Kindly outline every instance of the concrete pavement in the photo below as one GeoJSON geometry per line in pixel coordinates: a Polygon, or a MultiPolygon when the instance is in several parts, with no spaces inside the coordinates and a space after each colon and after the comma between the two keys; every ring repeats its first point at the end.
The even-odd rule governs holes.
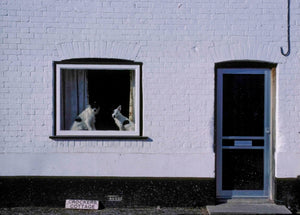
{"type": "Polygon", "coordinates": [[[146,208],[108,208],[101,210],[77,210],[61,208],[57,208],[35,207],[17,207],[15,208],[0,208],[0,214],[3,215],[208,215],[207,211],[205,207],[201,208],[156,208],[152,207],[146,208]]]}

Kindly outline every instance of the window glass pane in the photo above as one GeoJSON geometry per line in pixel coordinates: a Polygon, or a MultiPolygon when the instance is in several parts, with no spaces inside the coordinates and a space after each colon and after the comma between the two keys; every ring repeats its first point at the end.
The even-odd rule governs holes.
{"type": "Polygon", "coordinates": [[[237,74],[224,74],[223,77],[223,136],[264,136],[264,75],[257,74],[253,75],[237,74]]]}
{"type": "Polygon", "coordinates": [[[61,69],[61,130],[125,130],[129,124],[128,120],[130,118],[134,120],[134,116],[130,116],[130,112],[134,113],[135,101],[135,78],[134,71],[130,70],[97,70],[65,69],[61,69]],[[95,103],[101,109],[96,111],[94,115],[87,111],[88,105],[92,105],[92,110],[95,103]],[[117,108],[119,117],[113,118],[113,113],[117,108]],[[87,124],[93,124],[91,129],[87,124]],[[88,118],[90,117],[94,118],[91,120],[88,118]]]}
{"type": "Polygon", "coordinates": [[[223,158],[222,160],[223,164],[222,181],[223,190],[263,190],[264,186],[264,180],[263,182],[264,174],[264,166],[263,153],[263,149],[250,150],[246,149],[223,149],[223,158]]]}

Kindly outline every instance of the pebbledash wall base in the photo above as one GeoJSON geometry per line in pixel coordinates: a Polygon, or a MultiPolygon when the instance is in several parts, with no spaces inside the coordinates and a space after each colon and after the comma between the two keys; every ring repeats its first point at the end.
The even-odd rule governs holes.
{"type": "Polygon", "coordinates": [[[99,209],[113,207],[155,207],[159,206],[164,207],[199,207],[215,203],[215,180],[207,178],[200,179],[194,178],[110,178],[88,177],[0,177],[0,187],[3,192],[1,195],[0,207],[37,206],[64,207],[66,199],[74,199],[95,200],[99,200],[99,209]]]}
{"type": "MultiPolygon", "coordinates": [[[[0,207],[44,206],[53,207],[64,207],[66,199],[76,199],[99,200],[99,209],[115,207],[155,207],[159,206],[164,207],[199,207],[209,205],[213,205],[219,202],[215,197],[216,188],[215,187],[216,179],[202,178],[204,179],[188,178],[112,178],[107,177],[103,178],[95,177],[0,177],[0,187],[3,192],[1,195],[0,207]]],[[[274,203],[286,205],[290,209],[296,211],[300,204],[299,198],[300,178],[296,179],[275,179],[276,191],[274,203]]]]}

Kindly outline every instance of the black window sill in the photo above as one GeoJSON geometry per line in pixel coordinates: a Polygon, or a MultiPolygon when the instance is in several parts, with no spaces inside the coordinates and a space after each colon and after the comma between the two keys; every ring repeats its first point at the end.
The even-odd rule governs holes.
{"type": "Polygon", "coordinates": [[[48,138],[55,140],[123,140],[121,139],[128,140],[150,140],[150,138],[146,136],[67,136],[59,135],[57,136],[51,136],[48,138]]]}

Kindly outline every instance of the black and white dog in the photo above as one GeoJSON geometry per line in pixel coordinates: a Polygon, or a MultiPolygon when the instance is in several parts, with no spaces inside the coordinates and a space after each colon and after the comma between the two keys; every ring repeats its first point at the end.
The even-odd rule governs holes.
{"type": "Polygon", "coordinates": [[[72,126],[71,125],[71,130],[96,130],[95,125],[96,120],[95,116],[99,113],[100,108],[96,102],[95,102],[90,105],[86,106],[88,107],[76,117],[74,122],[72,126]]]}
{"type": "Polygon", "coordinates": [[[134,131],[135,129],[135,124],[126,117],[121,114],[121,105],[119,105],[113,112],[112,116],[116,124],[119,128],[119,130],[124,131],[134,131]]]}

